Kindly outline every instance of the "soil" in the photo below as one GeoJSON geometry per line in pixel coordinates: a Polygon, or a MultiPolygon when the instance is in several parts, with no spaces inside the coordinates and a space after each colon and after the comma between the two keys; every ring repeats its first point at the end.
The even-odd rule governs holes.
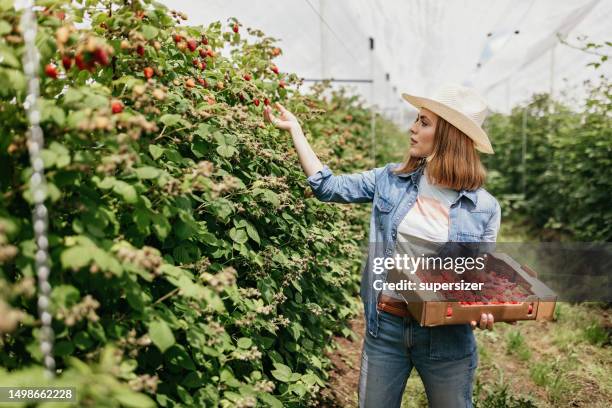
{"type": "Polygon", "coordinates": [[[329,374],[329,386],[323,390],[321,394],[323,398],[320,402],[320,406],[326,408],[357,407],[357,394],[359,379],[361,356],[361,352],[363,344],[363,338],[365,331],[365,323],[362,315],[359,315],[348,322],[349,326],[353,332],[352,338],[348,338],[340,336],[335,336],[333,340],[337,345],[337,349],[326,353],[327,357],[331,359],[333,367],[329,374]]]}

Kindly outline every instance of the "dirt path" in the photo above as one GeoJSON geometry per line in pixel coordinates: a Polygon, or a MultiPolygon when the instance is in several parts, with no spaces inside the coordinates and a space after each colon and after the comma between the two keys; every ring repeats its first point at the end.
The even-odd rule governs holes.
{"type": "Polygon", "coordinates": [[[338,345],[337,349],[327,353],[333,364],[333,368],[330,372],[329,387],[322,391],[323,399],[320,406],[325,408],[352,407],[357,407],[357,395],[363,338],[365,330],[363,317],[361,314],[349,321],[349,325],[353,333],[352,338],[347,338],[340,336],[335,336],[333,340],[338,345]]]}

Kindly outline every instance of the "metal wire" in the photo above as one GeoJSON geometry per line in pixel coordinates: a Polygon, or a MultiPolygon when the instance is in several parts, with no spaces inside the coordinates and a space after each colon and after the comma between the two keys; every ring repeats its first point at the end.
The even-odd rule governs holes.
{"type": "Polygon", "coordinates": [[[322,23],[326,26],[347,52],[357,63],[361,63],[361,60],[360,60],[354,55],[350,49],[338,35],[321,15],[318,10],[314,7],[310,1],[311,0],[305,0],[306,2],[319,18],[322,23]]]}

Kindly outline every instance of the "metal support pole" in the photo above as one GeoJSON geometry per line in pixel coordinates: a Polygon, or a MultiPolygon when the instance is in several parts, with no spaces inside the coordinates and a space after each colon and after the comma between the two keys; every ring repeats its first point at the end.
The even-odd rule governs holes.
{"type": "Polygon", "coordinates": [[[527,106],[525,106],[523,110],[522,121],[522,179],[522,190],[523,196],[525,196],[526,190],[526,163],[527,141],[526,134],[527,112],[527,106]]]}
{"type": "Polygon", "coordinates": [[[550,85],[550,89],[549,94],[550,92],[550,97],[553,98],[554,92],[554,81],[555,61],[555,51],[556,45],[551,48],[550,53],[550,80],[549,78],[550,85]]]}
{"type": "MultiPolygon", "coordinates": [[[[390,106],[389,102],[390,84],[390,74],[386,72],[385,77],[386,82],[385,89],[385,107],[387,111],[389,110],[390,106]]],[[[388,114],[387,116],[388,120],[390,118],[390,114],[388,114]]]]}
{"type": "Polygon", "coordinates": [[[505,84],[506,108],[506,109],[509,114],[511,110],[510,103],[510,86],[511,76],[509,76],[506,80],[505,84]]]}
{"type": "Polygon", "coordinates": [[[319,78],[321,79],[313,78],[302,78],[302,81],[307,82],[321,82],[326,81],[340,83],[372,83],[373,81],[374,80],[368,79],[347,79],[325,78],[319,78]]]}
{"type": "Polygon", "coordinates": [[[370,46],[370,77],[372,78],[371,89],[371,155],[373,166],[376,167],[376,123],[375,102],[375,76],[374,53],[374,38],[370,36],[369,40],[370,46]]]}

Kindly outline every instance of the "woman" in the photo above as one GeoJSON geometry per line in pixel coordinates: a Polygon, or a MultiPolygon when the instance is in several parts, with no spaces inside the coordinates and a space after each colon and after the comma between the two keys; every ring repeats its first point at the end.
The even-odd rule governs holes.
{"type": "Polygon", "coordinates": [[[480,321],[471,324],[422,327],[409,314],[406,303],[398,294],[374,284],[375,280],[386,280],[386,271],[373,271],[371,259],[390,257],[399,252],[418,253],[422,250],[437,251],[446,242],[495,242],[500,225],[501,211],[497,200],[482,188],[485,178],[485,172],[476,151],[493,154],[491,144],[481,125],[487,114],[487,104],[474,90],[460,85],[448,84],[440,88],[432,98],[403,94],[404,99],[420,110],[411,128],[410,147],[404,164],[395,163],[351,175],[333,175],[330,169],[321,163],[307,141],[295,116],[279,104],[280,118],[274,115],[270,107],[264,108],[264,118],[277,127],[290,132],[302,167],[318,200],[344,203],[373,202],[370,227],[368,260],[362,274],[360,295],[364,304],[366,324],[358,394],[360,407],[400,407],[407,380],[414,365],[423,381],[430,406],[443,408],[472,407],[472,383],[478,357],[473,327],[492,330],[494,321],[492,314],[482,314],[480,321]]]}

